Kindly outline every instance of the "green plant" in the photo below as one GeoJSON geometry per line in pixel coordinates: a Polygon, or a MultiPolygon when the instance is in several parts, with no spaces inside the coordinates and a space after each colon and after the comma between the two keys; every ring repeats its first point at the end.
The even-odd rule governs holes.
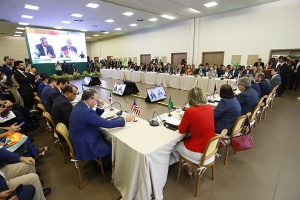
{"type": "Polygon", "coordinates": [[[82,75],[85,76],[90,76],[90,73],[87,71],[83,71],[82,75]]]}
{"type": "Polygon", "coordinates": [[[72,76],[72,79],[75,80],[76,80],[80,79],[80,73],[76,72],[74,72],[72,76]]]}

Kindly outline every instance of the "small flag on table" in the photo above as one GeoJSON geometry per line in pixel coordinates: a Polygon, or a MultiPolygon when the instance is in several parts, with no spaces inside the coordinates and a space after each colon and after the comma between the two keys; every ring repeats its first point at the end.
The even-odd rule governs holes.
{"type": "Polygon", "coordinates": [[[168,103],[168,108],[169,110],[173,108],[174,105],[172,100],[170,95],[168,103]]]}
{"type": "Polygon", "coordinates": [[[112,94],[110,92],[109,101],[110,106],[112,106],[112,94]]]}
{"type": "Polygon", "coordinates": [[[138,115],[140,114],[140,110],[137,104],[135,99],[134,98],[133,104],[131,108],[132,112],[138,115]]]}

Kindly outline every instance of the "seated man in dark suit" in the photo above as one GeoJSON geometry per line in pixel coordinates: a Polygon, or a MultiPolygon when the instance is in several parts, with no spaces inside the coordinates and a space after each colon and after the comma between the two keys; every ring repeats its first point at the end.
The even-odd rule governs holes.
{"type": "Polygon", "coordinates": [[[244,115],[248,113],[248,112],[252,112],[259,100],[259,97],[256,91],[252,88],[251,87],[251,82],[249,78],[243,77],[238,80],[238,89],[242,92],[236,96],[241,106],[241,114],[244,115]]]}
{"type": "Polygon", "coordinates": [[[251,82],[251,86],[257,93],[260,98],[260,88],[258,83],[254,81],[253,76],[250,74],[245,74],[244,77],[249,78],[251,82]]]}
{"type": "Polygon", "coordinates": [[[37,87],[37,92],[39,97],[41,97],[42,91],[47,84],[48,86],[49,76],[45,74],[44,74],[42,75],[41,76],[41,81],[37,87]]]}
{"type": "Polygon", "coordinates": [[[50,45],[49,45],[47,40],[46,37],[41,37],[40,40],[41,44],[38,44],[35,46],[38,51],[37,54],[36,52],[37,57],[44,56],[49,56],[50,58],[54,58],[56,57],[53,47],[50,45]]]}
{"type": "Polygon", "coordinates": [[[236,68],[238,68],[234,65],[233,65],[231,70],[228,72],[228,76],[230,79],[234,79],[238,77],[239,72],[238,71],[236,68]]]}
{"type": "Polygon", "coordinates": [[[257,81],[259,85],[261,94],[260,93],[260,97],[262,97],[269,94],[272,91],[271,86],[268,80],[265,79],[265,74],[262,72],[255,74],[255,81],[257,81]]]}
{"type": "Polygon", "coordinates": [[[43,104],[45,108],[47,108],[46,103],[47,105],[47,101],[49,97],[49,93],[51,89],[56,87],[57,83],[57,80],[53,78],[50,77],[48,81],[49,84],[44,87],[41,93],[41,98],[42,104],[43,104]]]}
{"type": "Polygon", "coordinates": [[[46,108],[49,113],[51,113],[52,109],[52,106],[54,101],[64,88],[68,83],[69,85],[69,81],[67,79],[63,78],[59,78],[57,81],[57,86],[51,89],[48,94],[48,97],[46,105],[47,106],[46,108]]]}
{"type": "Polygon", "coordinates": [[[60,122],[64,123],[68,128],[69,124],[69,120],[73,107],[74,106],[70,103],[75,100],[78,89],[76,86],[72,85],[66,85],[62,90],[62,94],[61,94],[55,99],[53,104],[52,107],[52,113],[51,113],[54,123],[56,124],[60,122]]]}
{"type": "Polygon", "coordinates": [[[103,106],[103,102],[96,96],[96,92],[90,89],[88,90],[84,90],[81,99],[72,110],[69,122],[70,139],[74,148],[75,155],[76,159],[81,160],[93,160],[101,158],[107,156],[111,154],[111,146],[105,141],[104,137],[99,129],[100,127],[107,128],[112,128],[125,126],[125,122],[129,122],[133,120],[133,118],[131,115],[127,115],[123,118],[118,119],[114,120],[107,120],[101,117],[101,115],[104,111],[104,110],[97,108],[95,112],[92,108],[96,106],[103,106]]]}
{"type": "Polygon", "coordinates": [[[281,78],[279,74],[279,69],[277,68],[273,68],[271,72],[272,77],[270,81],[271,87],[272,89],[277,86],[281,84],[281,78]]]}
{"type": "Polygon", "coordinates": [[[70,57],[71,54],[76,55],[77,55],[77,48],[73,46],[72,45],[72,41],[71,39],[67,39],[66,44],[65,46],[61,47],[61,57],[70,57]]]}

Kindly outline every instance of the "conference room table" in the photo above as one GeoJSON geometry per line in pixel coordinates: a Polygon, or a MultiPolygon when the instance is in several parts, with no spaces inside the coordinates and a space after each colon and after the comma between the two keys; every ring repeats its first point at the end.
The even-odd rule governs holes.
{"type": "MultiPolygon", "coordinates": [[[[170,162],[170,156],[175,146],[184,136],[178,132],[168,129],[161,124],[157,127],[150,126],[148,121],[137,117],[136,116],[137,122],[126,123],[125,127],[110,129],[102,129],[103,133],[111,139],[112,143],[112,175],[113,183],[122,195],[122,200],[149,200],[154,199],[159,200],[163,200],[163,189],[166,183],[168,174],[168,170],[170,162]]],[[[117,112],[118,110],[111,111],[107,108],[103,116],[110,116],[117,112]]],[[[179,116],[175,110],[173,115],[179,117],[179,116]]]]}
{"type": "Polygon", "coordinates": [[[202,77],[187,75],[183,75],[163,73],[150,72],[136,71],[125,70],[109,69],[101,69],[100,71],[103,78],[109,78],[126,81],[131,81],[137,83],[139,82],[147,84],[156,85],[160,85],[164,87],[168,87],[176,89],[185,90],[189,90],[196,86],[202,88],[204,92],[212,94],[216,91],[219,92],[221,85],[225,84],[227,83],[233,87],[237,84],[235,79],[210,78],[206,77],[202,77]]]}

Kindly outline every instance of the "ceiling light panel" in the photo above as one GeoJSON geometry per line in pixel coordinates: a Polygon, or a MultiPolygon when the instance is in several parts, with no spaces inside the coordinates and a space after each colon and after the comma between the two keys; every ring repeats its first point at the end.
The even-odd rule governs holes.
{"type": "Polygon", "coordinates": [[[159,20],[156,18],[150,18],[149,21],[154,22],[159,20]]]}
{"type": "Polygon", "coordinates": [[[123,15],[127,16],[131,16],[135,14],[132,12],[124,12],[123,15]]]}
{"type": "Polygon", "coordinates": [[[139,25],[136,24],[131,24],[128,26],[135,27],[139,25]]]}
{"type": "Polygon", "coordinates": [[[98,8],[100,6],[98,4],[94,3],[90,3],[86,4],[86,7],[93,8],[98,8]]]}
{"type": "Polygon", "coordinates": [[[27,26],[30,24],[24,22],[20,22],[17,24],[27,26]]]}
{"type": "Polygon", "coordinates": [[[61,23],[66,24],[71,24],[73,22],[67,21],[61,21],[61,23]]]}
{"type": "Polygon", "coordinates": [[[25,28],[23,27],[18,27],[15,29],[20,30],[25,30],[25,28]]]}
{"type": "Polygon", "coordinates": [[[39,6],[31,5],[26,4],[24,8],[32,10],[39,10],[39,6]]]}
{"type": "Polygon", "coordinates": [[[110,23],[114,22],[114,20],[112,19],[108,19],[106,20],[105,21],[105,22],[110,23]]]}
{"type": "Polygon", "coordinates": [[[22,18],[29,19],[33,19],[33,16],[25,15],[21,15],[22,18]]]}
{"type": "Polygon", "coordinates": [[[175,18],[175,17],[170,15],[161,15],[161,17],[172,20],[176,19],[175,18]]]}
{"type": "Polygon", "coordinates": [[[120,31],[123,29],[121,28],[116,28],[113,30],[120,31]]]}
{"type": "Polygon", "coordinates": [[[210,2],[205,4],[204,5],[204,6],[209,8],[212,7],[216,6],[219,4],[215,2],[210,2]]]}
{"type": "Polygon", "coordinates": [[[74,13],[70,16],[80,18],[84,15],[78,13],[74,13]]]}
{"type": "Polygon", "coordinates": [[[197,10],[192,8],[188,8],[189,11],[193,13],[201,13],[201,12],[197,10]]]}

